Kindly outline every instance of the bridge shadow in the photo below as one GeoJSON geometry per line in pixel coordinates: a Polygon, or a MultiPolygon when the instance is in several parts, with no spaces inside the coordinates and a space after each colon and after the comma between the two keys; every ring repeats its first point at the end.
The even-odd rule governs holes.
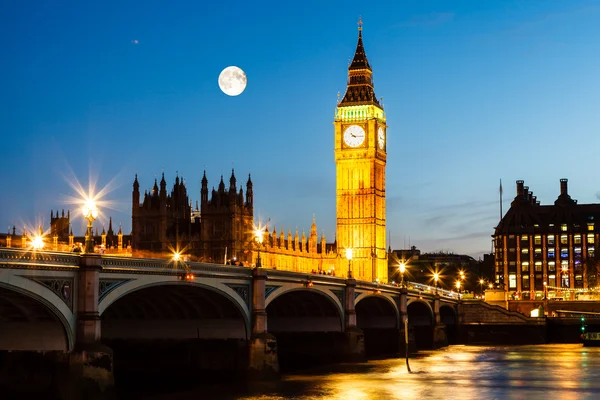
{"type": "Polygon", "coordinates": [[[337,363],[343,360],[343,346],[345,339],[340,312],[335,304],[326,296],[320,292],[308,290],[295,290],[283,294],[272,300],[266,308],[269,332],[277,338],[279,363],[282,372],[292,371],[309,368],[320,365],[337,363]]]}
{"type": "Polygon", "coordinates": [[[402,337],[398,325],[398,313],[394,307],[386,297],[373,295],[366,297],[359,301],[356,305],[357,326],[364,332],[365,344],[365,351],[366,355],[369,359],[380,358],[399,354],[402,337]]]}

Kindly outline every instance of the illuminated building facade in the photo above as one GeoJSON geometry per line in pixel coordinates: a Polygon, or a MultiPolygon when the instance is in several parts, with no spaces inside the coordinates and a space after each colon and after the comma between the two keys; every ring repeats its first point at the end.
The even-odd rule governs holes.
{"type": "Polygon", "coordinates": [[[249,260],[252,246],[253,200],[253,184],[249,176],[246,186],[246,195],[241,187],[238,192],[235,172],[232,171],[229,188],[226,190],[222,175],[217,191],[213,188],[210,198],[206,173],[202,178],[200,194],[200,207],[193,209],[187,193],[185,182],[177,176],[171,192],[167,194],[167,185],[163,174],[160,185],[156,180],[152,189],[145,192],[141,202],[139,182],[136,175],[133,185],[132,200],[132,226],[133,250],[141,255],[143,251],[163,254],[183,250],[188,254],[193,255],[204,261],[222,263],[228,258],[243,261],[249,260]]]}
{"type": "Polygon", "coordinates": [[[599,238],[600,204],[579,204],[568,195],[567,179],[560,179],[560,194],[553,205],[540,205],[540,203],[521,179],[516,182],[517,193],[510,208],[501,220],[494,233],[496,283],[502,286],[516,299],[538,299],[546,297],[562,297],[564,292],[580,289],[596,288],[598,276],[596,249],[599,238]]]}
{"type": "Polygon", "coordinates": [[[336,222],[337,244],[339,249],[352,249],[352,267],[356,278],[373,281],[387,281],[386,220],[385,174],[386,164],[386,116],[380,103],[375,94],[372,77],[372,70],[365,53],[362,38],[362,27],[359,23],[358,43],[354,57],[349,67],[346,93],[338,104],[335,114],[334,127],[334,148],[336,167],[336,222]]]}

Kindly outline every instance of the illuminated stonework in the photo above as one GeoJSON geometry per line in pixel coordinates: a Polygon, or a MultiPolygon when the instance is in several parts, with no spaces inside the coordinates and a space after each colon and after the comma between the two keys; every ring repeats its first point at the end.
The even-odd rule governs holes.
{"type": "Polygon", "coordinates": [[[386,117],[382,107],[375,95],[372,80],[372,71],[365,54],[362,39],[362,31],[359,27],[358,43],[354,58],[349,68],[349,80],[345,95],[339,103],[335,113],[334,127],[336,172],[336,184],[337,244],[338,252],[348,248],[352,249],[352,258],[350,262],[354,277],[361,280],[387,282],[386,218],[385,181],[386,153],[386,117]],[[361,126],[365,133],[365,140],[357,146],[347,140],[350,135],[346,131],[349,127],[351,135],[356,130],[355,125],[361,126]],[[383,134],[377,134],[380,129],[383,134]]]}

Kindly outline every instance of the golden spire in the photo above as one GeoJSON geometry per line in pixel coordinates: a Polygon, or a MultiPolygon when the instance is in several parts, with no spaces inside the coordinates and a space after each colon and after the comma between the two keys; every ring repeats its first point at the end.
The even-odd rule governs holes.
{"type": "Polygon", "coordinates": [[[361,31],[362,31],[362,24],[363,26],[362,16],[359,16],[358,25],[358,30],[361,31]]]}

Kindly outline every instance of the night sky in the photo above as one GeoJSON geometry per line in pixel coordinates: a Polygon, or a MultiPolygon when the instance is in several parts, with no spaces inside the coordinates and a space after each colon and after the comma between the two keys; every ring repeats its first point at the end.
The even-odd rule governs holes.
{"type": "Polygon", "coordinates": [[[131,189],[137,172],[141,191],[149,190],[164,170],[169,192],[177,174],[185,179],[191,201],[197,203],[204,169],[211,187],[217,187],[222,174],[227,187],[232,168],[243,187],[250,172],[254,183],[255,220],[289,230],[309,231],[313,214],[319,230],[332,242],[335,234],[335,171],[332,125],[338,92],[345,93],[348,63],[356,47],[358,18],[362,15],[364,45],[374,73],[375,93],[382,98],[388,121],[387,206],[388,239],[393,249],[414,245],[424,251],[450,251],[478,256],[491,250],[491,235],[499,219],[499,179],[503,182],[505,212],[515,194],[515,180],[523,179],[543,205],[554,202],[559,193],[559,178],[569,178],[569,193],[581,203],[597,202],[600,90],[600,3],[593,1],[297,1],[236,1],[220,2],[188,1],[43,1],[9,0],[0,4],[0,129],[3,153],[0,159],[0,230],[42,224],[48,229],[51,209],[73,209],[75,234],[83,233],[83,218],[69,199],[77,195],[74,181],[86,188],[95,181],[97,191],[107,186],[101,217],[94,225],[108,227],[108,216],[128,234],[131,229],[131,189]],[[248,87],[239,97],[222,94],[216,81],[222,68],[236,64],[247,73],[248,87]]]}

